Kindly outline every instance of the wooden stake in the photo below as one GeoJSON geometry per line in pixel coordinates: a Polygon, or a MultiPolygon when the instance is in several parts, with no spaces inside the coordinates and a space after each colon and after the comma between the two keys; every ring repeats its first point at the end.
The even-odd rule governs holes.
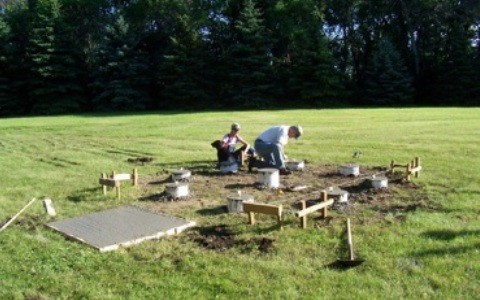
{"type": "Polygon", "coordinates": [[[250,225],[254,225],[255,223],[255,219],[254,212],[248,212],[248,216],[249,222],[250,225]]]}
{"type": "MultiPolygon", "coordinates": [[[[420,166],[420,157],[416,157],[415,160],[415,168],[421,167],[420,166]]],[[[417,178],[419,177],[419,173],[421,172],[417,171],[415,173],[415,177],[417,178]]]]}
{"type": "Polygon", "coordinates": [[[322,191],[321,194],[321,198],[323,203],[326,204],[324,208],[323,209],[323,216],[324,218],[327,217],[328,213],[328,208],[326,202],[327,204],[328,199],[328,195],[326,191],[322,191]]]}
{"type": "Polygon", "coordinates": [[[412,168],[411,164],[407,164],[406,171],[406,180],[409,181],[411,180],[411,170],[412,168]]]}
{"type": "Polygon", "coordinates": [[[282,218],[283,210],[283,206],[281,205],[280,204],[277,216],[277,223],[279,227],[280,230],[283,230],[283,223],[282,218]]]}
{"type": "Polygon", "coordinates": [[[136,168],[133,169],[133,175],[132,173],[133,179],[132,177],[133,186],[137,186],[138,184],[138,172],[136,168]]]}
{"type": "MultiPolygon", "coordinates": [[[[103,195],[106,195],[107,191],[107,187],[106,185],[102,185],[102,189],[103,195]]],[[[105,179],[107,178],[106,173],[102,173],[101,175],[101,179],[105,179]]]]}
{"type": "Polygon", "coordinates": [[[0,228],[0,232],[2,231],[8,226],[24,211],[37,199],[35,198],[34,198],[26,205],[15,215],[6,223],[0,228]]]}
{"type": "MultiPolygon", "coordinates": [[[[307,228],[307,215],[306,215],[302,217],[300,217],[301,228],[302,227],[303,229],[307,228]]],[[[301,210],[305,210],[306,208],[306,202],[307,201],[303,200],[301,202],[301,210]]]]}

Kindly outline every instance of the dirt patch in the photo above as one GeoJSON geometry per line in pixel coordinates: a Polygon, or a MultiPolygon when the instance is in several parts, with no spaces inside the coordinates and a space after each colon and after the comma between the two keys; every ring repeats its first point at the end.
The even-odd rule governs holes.
{"type": "Polygon", "coordinates": [[[198,228],[198,234],[193,237],[193,240],[203,247],[207,249],[215,250],[220,251],[225,251],[235,246],[235,235],[230,231],[226,225],[221,225],[217,226],[212,226],[208,227],[198,228]]]}
{"type": "Polygon", "coordinates": [[[263,253],[267,253],[273,249],[274,240],[265,237],[249,239],[238,239],[235,234],[231,231],[227,225],[221,224],[223,225],[204,227],[198,227],[196,231],[190,231],[190,238],[202,247],[208,249],[222,252],[234,247],[240,247],[242,252],[249,252],[254,249],[256,249],[263,253]]]}
{"type": "MultiPolygon", "coordinates": [[[[26,216],[21,216],[12,223],[9,225],[14,225],[23,227],[30,231],[36,230],[40,225],[38,225],[42,223],[42,219],[43,217],[39,215],[24,215],[26,216]]],[[[9,218],[2,221],[0,221],[0,228],[2,228],[5,224],[11,220],[11,218],[9,218]]]]}
{"type": "Polygon", "coordinates": [[[299,201],[304,200],[311,204],[319,201],[320,191],[329,187],[337,187],[348,192],[348,203],[343,205],[333,205],[339,210],[349,210],[353,204],[370,207],[379,211],[398,210],[411,210],[415,207],[420,208],[430,208],[428,199],[423,191],[421,186],[413,182],[407,182],[403,179],[401,173],[387,174],[387,169],[380,167],[361,167],[359,176],[344,176],[338,173],[338,165],[317,165],[307,164],[305,170],[280,177],[280,188],[274,189],[256,184],[258,175],[255,171],[249,172],[244,168],[239,170],[236,174],[226,175],[220,173],[211,166],[206,166],[192,171],[192,176],[189,181],[189,197],[174,199],[166,197],[164,192],[166,183],[171,182],[171,174],[165,170],[151,176],[140,176],[139,183],[143,194],[139,199],[153,203],[152,208],[162,211],[176,211],[180,208],[185,206],[184,201],[192,209],[202,209],[218,205],[226,206],[226,197],[239,192],[254,196],[255,201],[260,203],[281,204],[292,209],[298,209],[299,201]],[[369,179],[372,175],[385,175],[388,179],[388,187],[380,189],[371,188],[369,179]],[[398,204],[399,199],[403,204],[398,204]]]}
{"type": "MultiPolygon", "coordinates": [[[[139,185],[142,190],[142,195],[139,199],[146,202],[149,209],[186,218],[196,215],[197,224],[208,223],[213,223],[227,217],[227,199],[229,195],[247,194],[253,196],[255,202],[275,205],[283,205],[286,218],[293,218],[293,213],[300,209],[300,201],[306,201],[308,206],[316,204],[320,201],[320,192],[329,187],[337,187],[348,192],[348,202],[342,203],[336,201],[330,210],[342,214],[353,215],[365,210],[373,210],[375,215],[369,222],[376,222],[375,219],[394,218],[401,221],[406,213],[419,209],[436,209],[429,200],[421,186],[414,182],[406,182],[402,177],[402,172],[388,174],[386,167],[360,167],[360,175],[355,177],[340,175],[338,165],[316,165],[307,163],[304,170],[295,172],[287,176],[280,176],[280,187],[275,190],[255,183],[259,177],[256,171],[248,172],[247,168],[242,168],[235,174],[225,175],[220,173],[212,165],[195,166],[187,169],[193,172],[189,182],[189,196],[181,199],[172,199],[165,196],[164,191],[166,183],[171,182],[171,173],[165,169],[152,176],[140,176],[139,185]],[[385,175],[388,179],[388,187],[380,189],[373,189],[369,179],[373,175],[385,175]]],[[[258,238],[254,240],[239,240],[227,225],[219,225],[196,230],[191,238],[204,248],[219,251],[225,251],[233,247],[241,247],[247,251],[254,249],[265,252],[272,251],[274,241],[263,238],[258,238]]],[[[325,219],[312,216],[316,226],[324,226],[336,221],[340,216],[333,214],[325,219]]],[[[265,220],[269,225],[272,220],[265,220]]]]}

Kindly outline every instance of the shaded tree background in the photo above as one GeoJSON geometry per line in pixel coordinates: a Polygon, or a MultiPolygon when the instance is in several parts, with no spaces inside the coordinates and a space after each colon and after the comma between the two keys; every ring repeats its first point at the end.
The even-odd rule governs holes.
{"type": "Polygon", "coordinates": [[[363,106],[448,105],[480,105],[480,1],[474,0],[195,0],[0,0],[0,116],[103,111],[125,111],[187,109],[220,109],[363,106]]]}

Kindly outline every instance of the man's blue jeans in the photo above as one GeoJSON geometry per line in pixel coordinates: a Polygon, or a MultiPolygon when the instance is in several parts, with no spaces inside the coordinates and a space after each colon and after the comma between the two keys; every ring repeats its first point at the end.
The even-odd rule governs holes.
{"type": "Polygon", "coordinates": [[[264,159],[269,168],[270,167],[279,169],[285,167],[285,163],[281,145],[277,143],[265,143],[264,141],[257,139],[254,144],[254,147],[257,154],[264,159]]]}

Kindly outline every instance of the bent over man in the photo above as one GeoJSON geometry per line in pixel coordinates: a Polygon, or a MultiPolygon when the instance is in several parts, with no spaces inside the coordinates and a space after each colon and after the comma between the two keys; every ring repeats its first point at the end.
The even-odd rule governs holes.
{"type": "Polygon", "coordinates": [[[255,141],[254,146],[256,153],[261,157],[262,157],[265,163],[265,167],[270,167],[279,169],[281,175],[287,175],[291,173],[285,166],[285,155],[284,148],[287,144],[289,139],[292,138],[298,139],[303,134],[303,130],[301,126],[297,125],[286,126],[286,124],[269,128],[260,134],[255,141]]]}

